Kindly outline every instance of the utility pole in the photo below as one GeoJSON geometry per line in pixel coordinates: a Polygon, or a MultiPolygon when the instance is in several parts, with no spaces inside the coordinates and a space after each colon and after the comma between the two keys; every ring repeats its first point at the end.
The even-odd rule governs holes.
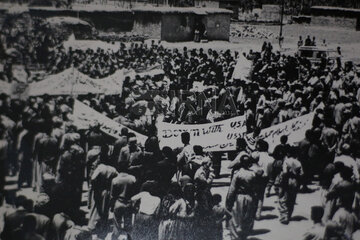
{"type": "Polygon", "coordinates": [[[280,49],[282,48],[282,44],[283,38],[282,33],[283,35],[282,31],[283,33],[283,23],[284,7],[285,2],[286,1],[282,0],[281,9],[280,24],[279,42],[280,49]]]}

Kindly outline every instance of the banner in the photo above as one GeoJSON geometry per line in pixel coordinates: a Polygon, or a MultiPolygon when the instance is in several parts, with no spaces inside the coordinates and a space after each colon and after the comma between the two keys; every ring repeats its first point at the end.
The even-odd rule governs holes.
{"type": "MultiPolygon", "coordinates": [[[[193,145],[202,145],[205,151],[232,151],[236,149],[236,139],[242,136],[246,140],[250,148],[254,149],[256,140],[252,137],[252,133],[246,135],[245,116],[238,116],[230,119],[208,124],[190,125],[181,125],[161,122],[157,124],[159,141],[161,147],[168,146],[172,148],[182,147],[181,136],[182,132],[190,132],[190,143],[193,145]]],[[[262,129],[259,138],[263,139],[269,143],[269,151],[272,152],[276,145],[280,144],[280,137],[284,135],[288,135],[288,144],[295,145],[300,141],[305,138],[305,131],[311,129],[314,113],[309,113],[309,114],[301,116],[268,128],[262,129]]]]}
{"type": "MultiPolygon", "coordinates": [[[[296,144],[305,138],[305,131],[312,128],[312,123],[314,116],[314,112],[308,114],[298,117],[268,128],[261,130],[259,137],[259,139],[263,139],[269,143],[269,152],[273,152],[274,148],[280,143],[280,137],[284,135],[288,135],[288,144],[293,145],[298,145],[296,144]]],[[[245,139],[250,148],[255,149],[255,140],[252,136],[252,134],[247,134],[245,139]]]]}
{"type": "Polygon", "coordinates": [[[82,73],[75,68],[69,68],[60,73],[51,75],[41,81],[32,83],[29,86],[29,95],[34,96],[38,96],[46,94],[51,95],[85,95],[89,93],[98,94],[104,94],[109,95],[118,94],[122,94],[123,82],[125,78],[123,70],[118,70],[113,74],[105,78],[101,79],[94,79],[82,73]]]}
{"type": "Polygon", "coordinates": [[[118,70],[113,74],[105,78],[99,79],[90,79],[100,85],[102,90],[102,93],[106,95],[113,95],[117,94],[122,95],[123,85],[123,83],[125,79],[124,70],[122,69],[120,70],[118,70]]]}
{"type": "Polygon", "coordinates": [[[38,96],[46,94],[51,95],[79,95],[91,93],[95,94],[104,92],[103,91],[100,84],[95,81],[84,74],[80,73],[79,71],[74,68],[69,68],[57,74],[51,75],[41,81],[37,82],[31,83],[29,87],[29,96],[38,96]]]}
{"type": "MultiPolygon", "coordinates": [[[[73,113],[74,123],[78,129],[88,129],[91,123],[97,122],[101,125],[100,129],[105,133],[115,138],[119,138],[121,133],[121,129],[125,127],[93,109],[79,101],[75,99],[74,109],[73,113]]],[[[128,128],[128,130],[136,135],[138,143],[139,143],[143,146],[147,138],[147,136],[141,134],[128,128]]]]}
{"type": "Polygon", "coordinates": [[[239,79],[244,80],[248,78],[250,74],[252,66],[252,62],[244,57],[241,53],[239,57],[237,60],[232,77],[232,79],[239,79]]]}
{"type": "Polygon", "coordinates": [[[245,116],[239,116],[230,119],[208,124],[184,125],[161,122],[157,124],[158,133],[158,137],[160,142],[160,147],[168,146],[174,149],[175,148],[182,147],[183,145],[181,141],[181,132],[190,132],[190,143],[193,145],[201,145],[204,149],[204,151],[228,151],[235,150],[236,144],[236,139],[242,136],[246,131],[245,120],[245,116]]]}

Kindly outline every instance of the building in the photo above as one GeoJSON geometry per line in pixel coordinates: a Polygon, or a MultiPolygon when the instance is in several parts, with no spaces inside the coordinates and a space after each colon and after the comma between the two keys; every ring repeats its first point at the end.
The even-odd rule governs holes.
{"type": "Polygon", "coordinates": [[[310,8],[311,22],[312,25],[327,26],[332,26],[350,29],[356,30],[360,31],[360,9],[342,8],[336,7],[314,6],[310,8]]]}
{"type": "Polygon", "coordinates": [[[161,7],[143,6],[130,9],[116,8],[98,8],[91,10],[86,8],[76,7],[69,9],[61,9],[45,7],[33,7],[29,9],[31,15],[39,17],[67,16],[76,17],[91,23],[97,29],[101,31],[125,32],[131,34],[142,35],[146,35],[152,38],[159,39],[171,42],[186,41],[190,41],[194,39],[194,32],[197,25],[201,24],[206,29],[208,40],[223,40],[228,41],[230,33],[230,19],[233,12],[229,10],[217,8],[203,8],[189,7],[185,8],[177,7],[161,7]]]}

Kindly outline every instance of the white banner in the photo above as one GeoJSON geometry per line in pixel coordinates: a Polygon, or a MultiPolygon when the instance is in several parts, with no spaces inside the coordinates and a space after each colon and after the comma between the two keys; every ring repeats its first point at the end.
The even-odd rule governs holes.
{"type": "Polygon", "coordinates": [[[230,119],[208,124],[186,125],[174,124],[162,122],[157,123],[158,135],[161,147],[168,146],[172,148],[182,147],[183,145],[181,141],[181,132],[190,132],[190,143],[193,145],[201,145],[204,149],[204,151],[228,151],[235,150],[236,144],[236,139],[242,136],[246,131],[245,120],[245,116],[239,116],[230,119]]]}
{"type": "MultiPolygon", "coordinates": [[[[88,129],[91,123],[96,121],[101,125],[100,129],[105,133],[116,138],[119,138],[121,131],[121,129],[125,127],[93,109],[79,101],[75,100],[73,115],[74,120],[74,124],[80,129],[88,129]]],[[[130,133],[131,132],[136,135],[138,143],[142,145],[146,142],[147,136],[141,134],[128,128],[130,133]]]]}
{"type": "MultiPolygon", "coordinates": [[[[255,141],[251,134],[246,134],[245,116],[239,116],[226,120],[208,124],[190,125],[183,125],[160,122],[157,126],[158,130],[158,139],[159,137],[161,147],[168,146],[172,148],[182,147],[181,136],[181,132],[189,132],[191,137],[190,142],[193,145],[202,145],[205,151],[231,151],[236,149],[236,139],[240,137],[244,137],[251,148],[255,147],[255,141]]],[[[305,137],[305,131],[311,129],[314,113],[310,113],[299,117],[262,130],[260,134],[259,138],[263,139],[269,143],[269,151],[272,152],[276,145],[280,144],[280,137],[284,135],[288,135],[288,144],[295,145],[305,137]]]]}
{"type": "MultiPolygon", "coordinates": [[[[281,136],[286,135],[288,136],[288,144],[293,145],[298,145],[296,144],[305,138],[305,131],[312,128],[312,123],[314,116],[314,112],[298,117],[268,128],[262,129],[259,138],[263,139],[269,143],[269,151],[272,152],[277,145],[280,144],[280,140],[281,136]]],[[[247,134],[245,139],[250,147],[254,149],[255,141],[251,134],[247,134]]]]}

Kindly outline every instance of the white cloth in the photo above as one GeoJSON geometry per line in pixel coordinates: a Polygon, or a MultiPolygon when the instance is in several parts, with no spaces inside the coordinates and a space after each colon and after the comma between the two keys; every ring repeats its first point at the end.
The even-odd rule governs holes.
{"type": "Polygon", "coordinates": [[[148,192],[140,192],[140,193],[134,196],[133,196],[131,200],[134,201],[140,200],[139,212],[145,214],[149,215],[153,215],[155,212],[160,203],[161,199],[158,197],[153,196],[148,192]]]}
{"type": "Polygon", "coordinates": [[[266,152],[259,152],[259,159],[258,164],[260,168],[264,171],[263,176],[266,177],[268,176],[270,170],[270,166],[272,166],[274,159],[266,152]]]}

